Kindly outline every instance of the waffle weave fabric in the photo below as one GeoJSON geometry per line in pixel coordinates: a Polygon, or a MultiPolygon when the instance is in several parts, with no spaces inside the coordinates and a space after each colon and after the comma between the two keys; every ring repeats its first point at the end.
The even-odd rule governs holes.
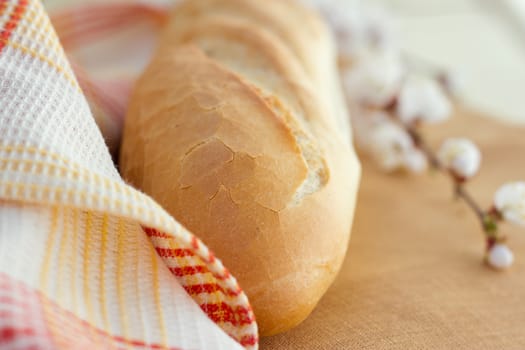
{"type": "Polygon", "coordinates": [[[45,11],[38,0],[0,0],[0,349],[226,349],[258,348],[257,328],[249,302],[235,280],[199,239],[186,230],[150,198],[127,185],[119,176],[80,87],[45,11]]]}

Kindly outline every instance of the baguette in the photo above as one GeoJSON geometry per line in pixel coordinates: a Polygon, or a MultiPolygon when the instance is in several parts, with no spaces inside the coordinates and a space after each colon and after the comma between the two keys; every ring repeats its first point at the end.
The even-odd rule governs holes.
{"type": "Polygon", "coordinates": [[[337,74],[335,48],[329,31],[318,17],[292,0],[188,0],[175,7],[152,61],[139,80],[133,93],[126,120],[119,166],[125,179],[154,198],[187,228],[206,242],[238,279],[253,305],[261,335],[271,335],[288,330],[306,318],[334,279],[346,254],[360,172],[360,167],[351,144],[350,127],[337,74]]]}

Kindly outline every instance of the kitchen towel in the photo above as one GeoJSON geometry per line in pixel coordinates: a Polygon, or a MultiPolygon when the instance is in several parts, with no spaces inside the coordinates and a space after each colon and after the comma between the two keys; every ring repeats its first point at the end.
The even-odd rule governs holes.
{"type": "Polygon", "coordinates": [[[0,0],[0,349],[229,349],[256,348],[258,343],[256,322],[247,298],[234,278],[206,246],[147,196],[129,186],[122,180],[113,164],[109,151],[90,111],[88,104],[42,4],[37,0],[0,0]]]}

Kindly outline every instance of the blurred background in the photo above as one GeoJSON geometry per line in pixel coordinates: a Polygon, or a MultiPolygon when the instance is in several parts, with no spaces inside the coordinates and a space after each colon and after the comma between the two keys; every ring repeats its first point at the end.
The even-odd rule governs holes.
{"type": "Polygon", "coordinates": [[[463,75],[465,83],[464,102],[470,106],[486,114],[512,121],[525,122],[525,1],[521,0],[377,0],[393,11],[399,23],[400,37],[403,41],[402,45],[408,52],[458,71],[463,75]]]}
{"type": "MultiPolygon", "coordinates": [[[[459,73],[464,81],[463,100],[466,105],[487,115],[508,121],[525,123],[525,0],[376,0],[361,2],[381,5],[392,14],[399,32],[403,49],[409,54],[440,66],[451,69],[459,73]]],[[[92,0],[43,0],[44,4],[51,12],[65,6],[88,3],[92,0]]],[[[339,0],[353,2],[357,0],[339,0]]]]}

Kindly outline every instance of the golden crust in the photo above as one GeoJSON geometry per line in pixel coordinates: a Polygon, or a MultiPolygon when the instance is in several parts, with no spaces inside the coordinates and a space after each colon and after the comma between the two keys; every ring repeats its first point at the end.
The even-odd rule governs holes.
{"type": "Polygon", "coordinates": [[[169,210],[184,205],[185,201],[177,195],[179,191],[190,193],[197,190],[209,198],[216,196],[220,188],[227,186],[231,189],[230,195],[234,198],[250,194],[254,200],[274,210],[282,209],[306,176],[307,168],[298,146],[290,130],[280,118],[276,116],[258,93],[233,74],[225,70],[203,55],[201,51],[191,47],[182,47],[157,56],[138,83],[139,88],[132,97],[124,134],[135,138],[133,142],[125,137],[122,154],[123,174],[132,174],[130,180],[148,193],[159,191],[160,198],[154,197],[169,210]],[[150,174],[171,174],[166,180],[171,182],[170,188],[166,188],[162,177],[152,181],[143,180],[145,170],[150,174]],[[264,178],[272,195],[265,190],[256,192],[251,176],[264,178]],[[240,177],[234,175],[240,170],[254,172],[240,177]],[[167,68],[174,73],[166,74],[167,68]],[[253,134],[255,129],[258,134],[256,138],[253,134]],[[234,182],[236,186],[228,186],[234,182]]]}
{"type": "MultiPolygon", "coordinates": [[[[153,197],[190,230],[206,242],[238,279],[253,305],[262,335],[270,335],[287,330],[302,321],[311,311],[335,277],[346,251],[360,169],[353,150],[338,132],[333,116],[334,109],[345,109],[332,99],[333,111],[326,107],[329,101],[318,96],[316,89],[339,89],[304,72],[316,62],[303,63],[298,49],[308,40],[307,35],[284,25],[282,10],[297,20],[302,16],[309,25],[302,23],[305,32],[317,30],[318,20],[292,1],[272,0],[263,3],[258,0],[200,0],[186,2],[177,8],[154,59],[142,76],[132,97],[126,121],[120,163],[123,176],[134,185],[153,197]],[[306,192],[302,186],[318,175],[320,183],[313,181],[313,190],[306,192]]],[[[332,60],[318,63],[336,67],[332,51],[332,60]]]]}
{"type": "Polygon", "coordinates": [[[170,27],[166,32],[169,40],[170,32],[176,32],[183,28],[191,27],[196,18],[211,16],[228,16],[244,19],[251,22],[255,27],[264,28],[270,31],[290,48],[305,67],[308,72],[314,77],[317,69],[314,58],[320,54],[325,54],[330,43],[328,30],[319,18],[305,7],[299,6],[294,0],[267,0],[263,1],[259,0],[204,0],[200,1],[185,1],[176,6],[171,16],[170,27]]]}

